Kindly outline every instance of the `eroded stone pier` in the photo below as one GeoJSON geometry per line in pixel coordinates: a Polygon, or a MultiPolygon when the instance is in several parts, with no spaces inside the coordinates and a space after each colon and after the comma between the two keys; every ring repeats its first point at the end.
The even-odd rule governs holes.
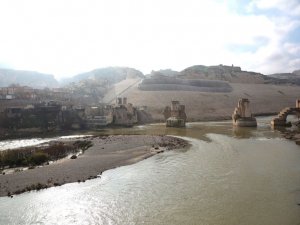
{"type": "Polygon", "coordinates": [[[166,119],[166,126],[169,127],[185,127],[185,123],[187,118],[185,111],[185,107],[184,105],[180,105],[179,101],[172,101],[172,103],[171,107],[167,106],[166,107],[164,110],[164,115],[166,119]]]}
{"type": "Polygon", "coordinates": [[[293,113],[296,113],[300,115],[300,99],[297,99],[296,102],[296,107],[287,107],[281,110],[279,114],[274,118],[272,119],[271,124],[273,127],[284,126],[291,126],[291,123],[288,123],[287,120],[287,116],[293,113]]]}
{"type": "Polygon", "coordinates": [[[238,105],[235,109],[232,116],[233,124],[233,125],[241,127],[255,127],[257,126],[257,122],[255,117],[252,114],[249,106],[250,102],[248,99],[247,99],[244,98],[239,100],[238,105]]]}

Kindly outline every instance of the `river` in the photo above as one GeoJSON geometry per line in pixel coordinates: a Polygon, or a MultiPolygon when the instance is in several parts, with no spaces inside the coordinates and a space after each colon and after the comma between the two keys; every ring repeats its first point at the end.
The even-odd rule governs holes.
{"type": "Polygon", "coordinates": [[[97,132],[105,134],[165,134],[181,136],[190,141],[191,147],[185,150],[168,151],[129,166],[121,167],[104,172],[101,178],[87,181],[83,183],[74,183],[39,191],[21,194],[12,198],[4,197],[0,198],[0,224],[116,224],[129,225],[133,224],[192,225],[196,224],[205,225],[300,225],[300,154],[300,147],[293,142],[280,138],[280,134],[269,127],[270,117],[259,118],[257,128],[232,129],[231,121],[190,123],[184,129],[167,128],[162,124],[155,124],[123,129],[108,129],[97,132]]]}

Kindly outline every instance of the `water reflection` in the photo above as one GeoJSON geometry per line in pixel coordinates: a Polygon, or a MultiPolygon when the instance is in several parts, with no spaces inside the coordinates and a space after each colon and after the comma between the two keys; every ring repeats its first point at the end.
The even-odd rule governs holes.
{"type": "Polygon", "coordinates": [[[184,224],[231,225],[246,225],[259,224],[270,225],[297,224],[300,220],[300,210],[298,205],[300,182],[300,148],[292,142],[279,138],[278,131],[271,130],[268,118],[260,118],[258,128],[234,129],[230,121],[198,123],[191,123],[184,129],[166,128],[163,123],[136,127],[128,129],[106,129],[96,133],[101,134],[165,134],[183,136],[193,144],[187,152],[175,151],[169,151],[132,165],[111,170],[104,172],[101,179],[96,179],[79,184],[75,183],[41,191],[22,194],[11,199],[6,197],[0,199],[0,224],[114,224],[118,225],[129,224],[147,224],[180,225],[184,224]]]}
{"type": "Polygon", "coordinates": [[[70,184],[37,192],[23,194],[12,199],[5,197],[0,200],[0,224],[114,224],[118,225],[129,224],[162,224],[166,225],[199,224],[217,225],[228,224],[232,225],[251,224],[277,225],[288,224],[296,224],[300,221],[299,207],[297,203],[297,190],[300,186],[300,152],[297,146],[290,142],[279,139],[236,139],[228,136],[217,134],[206,134],[211,142],[188,138],[193,144],[190,150],[186,152],[171,151],[153,157],[133,165],[106,171],[101,178],[78,184],[70,184]]]}
{"type": "Polygon", "coordinates": [[[253,136],[253,132],[252,131],[257,128],[242,127],[238,127],[234,126],[233,129],[233,136],[237,138],[249,138],[253,136]]]}
{"type": "Polygon", "coordinates": [[[131,128],[117,128],[112,129],[108,128],[100,130],[93,134],[99,135],[103,134],[104,135],[142,134],[167,135],[172,135],[176,136],[189,137],[206,141],[210,141],[206,134],[215,133],[225,135],[232,136],[236,138],[245,138],[258,137],[265,136],[269,138],[278,135],[276,131],[271,129],[270,122],[272,117],[257,117],[258,127],[233,127],[231,121],[205,122],[199,122],[187,123],[185,128],[178,128],[166,127],[164,123],[138,126],[131,128]]]}
{"type": "MultiPolygon", "coordinates": [[[[205,122],[201,122],[187,123],[185,128],[178,128],[166,127],[164,123],[137,126],[130,128],[104,128],[100,130],[92,132],[92,134],[99,135],[113,135],[138,134],[161,135],[170,135],[186,137],[190,137],[206,141],[210,141],[206,134],[210,133],[214,133],[232,136],[238,138],[249,138],[255,136],[259,136],[263,135],[272,136],[272,132],[276,132],[276,130],[270,130],[270,122],[273,117],[257,117],[258,124],[258,128],[247,128],[233,127],[231,121],[205,122]]],[[[85,136],[89,135],[68,135],[70,136],[65,136],[49,138],[36,138],[17,140],[12,140],[0,141],[0,150],[8,149],[12,149],[20,147],[31,146],[42,144],[51,141],[61,139],[73,138],[85,136]]],[[[281,129],[287,129],[286,127],[281,129]]]]}

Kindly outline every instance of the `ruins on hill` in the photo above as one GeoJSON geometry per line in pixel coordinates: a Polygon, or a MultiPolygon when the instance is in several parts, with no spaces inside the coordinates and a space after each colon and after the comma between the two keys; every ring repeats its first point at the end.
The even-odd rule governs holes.
{"type": "Polygon", "coordinates": [[[22,132],[29,132],[33,131],[38,132],[46,132],[64,130],[92,129],[96,129],[111,125],[130,127],[136,124],[140,123],[140,124],[152,122],[152,116],[146,111],[147,107],[137,107],[127,101],[127,97],[117,97],[115,104],[98,104],[90,106],[73,105],[67,102],[55,101],[52,100],[38,103],[23,105],[17,105],[18,102],[14,103],[15,99],[9,99],[1,100],[12,102],[12,106],[8,105],[2,106],[0,103],[0,126],[3,130],[12,131],[22,130],[22,132]]]}
{"type": "Polygon", "coordinates": [[[88,109],[86,113],[88,114],[88,124],[90,128],[99,128],[104,126],[111,125],[130,127],[137,123],[145,121],[145,117],[149,116],[143,109],[139,109],[132,104],[128,102],[126,97],[117,97],[115,104],[110,105],[106,105],[96,106],[88,109]]]}
{"type": "Polygon", "coordinates": [[[233,124],[233,125],[241,127],[255,127],[257,126],[257,122],[255,117],[252,114],[249,106],[250,102],[248,99],[243,98],[238,101],[238,105],[235,109],[232,116],[233,124]]]}
{"type": "Polygon", "coordinates": [[[132,104],[127,102],[127,98],[126,97],[120,98],[120,97],[116,99],[116,105],[112,106],[113,122],[114,125],[125,126],[132,126],[137,123],[138,123],[138,117],[137,110],[132,104]]]}
{"type": "Polygon", "coordinates": [[[166,126],[169,127],[185,127],[185,123],[187,118],[185,111],[185,105],[180,105],[180,102],[178,101],[172,101],[172,104],[170,108],[170,106],[166,106],[163,113],[166,120],[166,126]]]}

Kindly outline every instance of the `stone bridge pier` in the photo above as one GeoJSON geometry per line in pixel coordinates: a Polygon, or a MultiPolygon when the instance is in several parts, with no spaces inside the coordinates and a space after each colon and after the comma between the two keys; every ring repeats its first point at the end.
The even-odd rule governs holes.
{"type": "Polygon", "coordinates": [[[273,127],[280,126],[290,126],[290,123],[287,123],[286,118],[287,120],[287,116],[293,113],[297,113],[300,114],[300,99],[297,99],[296,102],[296,107],[287,107],[281,110],[279,114],[274,118],[272,119],[271,124],[273,127]]]}
{"type": "Polygon", "coordinates": [[[232,115],[232,117],[233,125],[239,127],[255,127],[257,126],[257,122],[255,117],[252,115],[249,104],[250,104],[250,101],[248,99],[244,99],[244,98],[239,100],[238,105],[235,109],[232,115]]]}

